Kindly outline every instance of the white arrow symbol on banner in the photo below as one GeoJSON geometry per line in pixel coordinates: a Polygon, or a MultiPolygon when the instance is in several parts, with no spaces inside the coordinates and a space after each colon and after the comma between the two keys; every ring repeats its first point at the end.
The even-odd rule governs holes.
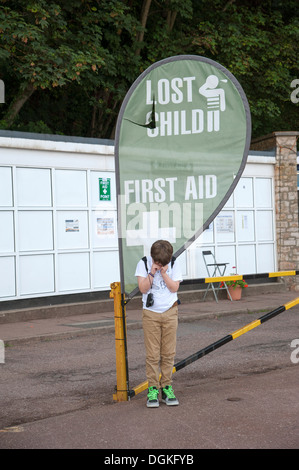
{"type": "Polygon", "coordinates": [[[144,255],[149,255],[151,246],[156,240],[163,239],[167,239],[171,243],[176,242],[176,227],[171,227],[159,228],[159,211],[154,211],[150,212],[143,212],[143,228],[139,230],[126,230],[126,240],[127,246],[143,246],[144,250],[144,255]]]}

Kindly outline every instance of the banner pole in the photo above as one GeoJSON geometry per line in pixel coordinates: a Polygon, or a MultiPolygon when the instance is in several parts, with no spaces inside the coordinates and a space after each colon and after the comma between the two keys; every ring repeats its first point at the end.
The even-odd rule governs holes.
{"type": "Polygon", "coordinates": [[[116,377],[117,381],[115,394],[113,394],[113,399],[118,402],[123,401],[128,401],[128,379],[126,345],[126,311],[124,302],[122,302],[121,285],[119,282],[115,282],[110,285],[111,288],[110,297],[114,299],[114,311],[115,333],[116,368],[116,377]]]}

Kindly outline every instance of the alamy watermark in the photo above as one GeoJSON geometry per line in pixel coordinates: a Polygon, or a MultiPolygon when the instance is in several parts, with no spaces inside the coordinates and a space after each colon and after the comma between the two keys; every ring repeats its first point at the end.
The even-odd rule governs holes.
{"type": "Polygon", "coordinates": [[[299,339],[293,339],[291,343],[291,348],[295,348],[292,352],[290,358],[292,363],[294,364],[298,364],[299,362],[299,339]]]}
{"type": "Polygon", "coordinates": [[[0,80],[0,103],[5,103],[5,85],[3,80],[0,80]]]}
{"type": "Polygon", "coordinates": [[[0,340],[0,364],[4,364],[5,362],[5,348],[4,341],[2,340],[0,340]]]}
{"type": "Polygon", "coordinates": [[[292,92],[290,96],[292,103],[297,104],[299,101],[299,79],[295,79],[291,82],[290,86],[293,88],[295,88],[292,92]]]}

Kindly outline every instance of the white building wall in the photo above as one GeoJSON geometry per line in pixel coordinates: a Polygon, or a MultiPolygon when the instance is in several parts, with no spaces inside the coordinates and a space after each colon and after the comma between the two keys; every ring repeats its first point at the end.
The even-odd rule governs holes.
{"type": "MultiPolygon", "coordinates": [[[[110,290],[110,283],[119,280],[118,244],[117,239],[117,213],[115,191],[114,146],[106,145],[0,137],[0,301],[16,299],[105,290],[110,290]]],[[[209,248],[215,253],[217,260],[230,263],[226,273],[233,272],[234,265],[240,274],[274,271],[276,266],[274,204],[274,157],[250,156],[244,173],[233,195],[211,226],[179,259],[186,279],[206,277],[201,251],[209,248]]]]}
{"type": "Polygon", "coordinates": [[[208,276],[202,257],[202,251],[211,250],[215,255],[217,262],[222,263],[228,263],[225,274],[248,274],[265,273],[275,271],[276,265],[275,219],[274,196],[274,169],[275,157],[249,156],[247,165],[235,190],[228,202],[207,230],[194,242],[185,255],[187,267],[186,274],[189,278],[198,278],[208,276]]]}

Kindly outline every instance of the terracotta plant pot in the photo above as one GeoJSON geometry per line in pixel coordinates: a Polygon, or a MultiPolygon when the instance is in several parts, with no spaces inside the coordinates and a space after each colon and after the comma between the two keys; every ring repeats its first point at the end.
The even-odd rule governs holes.
{"type": "MultiPolygon", "coordinates": [[[[239,300],[241,299],[242,291],[242,287],[238,286],[232,287],[234,286],[228,286],[228,289],[231,296],[232,300],[239,300]]],[[[229,296],[227,294],[227,296],[229,300],[229,296]]]]}

